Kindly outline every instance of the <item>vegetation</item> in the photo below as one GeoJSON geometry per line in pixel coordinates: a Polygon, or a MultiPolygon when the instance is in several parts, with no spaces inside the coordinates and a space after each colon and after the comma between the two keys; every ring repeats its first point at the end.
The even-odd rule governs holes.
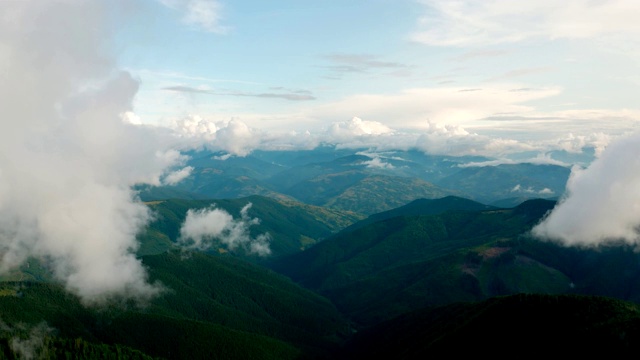
{"type": "Polygon", "coordinates": [[[460,301],[480,300],[491,296],[528,291],[558,293],[570,291],[571,280],[560,271],[548,267],[534,259],[515,254],[505,242],[517,239],[555,205],[553,201],[531,200],[516,208],[482,211],[450,211],[438,215],[416,216],[400,216],[380,221],[352,230],[344,231],[306,251],[276,260],[270,264],[273,269],[289,276],[294,280],[330,298],[338,308],[360,324],[367,325],[391,318],[404,312],[430,305],[435,306],[460,301]]]}
{"type": "Polygon", "coordinates": [[[106,344],[105,352],[118,346],[134,349],[154,357],[203,359],[222,358],[264,359],[290,359],[302,357],[320,358],[336,347],[340,339],[345,336],[348,326],[331,303],[318,295],[297,286],[289,280],[262,267],[234,258],[194,253],[187,257],[182,253],[171,252],[160,255],[143,257],[144,264],[149,267],[152,282],[161,282],[167,291],[143,307],[132,304],[113,304],[107,307],[87,308],[58,285],[51,283],[5,282],[0,299],[1,318],[6,329],[33,328],[44,322],[52,330],[44,335],[55,337],[52,347],[56,347],[57,342],[78,339],[95,344],[106,344]]]}
{"type": "Polygon", "coordinates": [[[603,297],[566,295],[519,294],[503,297],[496,297],[480,302],[451,304],[443,307],[417,310],[370,328],[356,335],[340,353],[341,357],[350,359],[375,358],[412,359],[446,355],[466,355],[475,351],[485,351],[498,358],[512,357],[514,352],[520,352],[535,356],[546,356],[553,354],[590,355],[601,352],[613,358],[635,352],[640,349],[640,311],[637,304],[603,297]]]}

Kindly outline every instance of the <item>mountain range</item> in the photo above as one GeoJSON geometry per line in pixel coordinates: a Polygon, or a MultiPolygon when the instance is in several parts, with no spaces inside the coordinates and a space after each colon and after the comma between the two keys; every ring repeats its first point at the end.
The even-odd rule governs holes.
{"type": "Polygon", "coordinates": [[[580,353],[610,348],[634,351],[639,343],[640,256],[633,246],[613,242],[596,248],[569,247],[532,237],[529,231],[555,207],[570,173],[567,168],[555,165],[512,164],[477,166],[490,160],[479,157],[456,158],[412,152],[375,153],[359,150],[321,148],[307,151],[260,151],[243,158],[207,151],[190,153],[191,175],[176,185],[136,189],[154,217],[138,238],[137,256],[147,269],[150,283],[161,284],[163,291],[147,303],[123,300],[96,307],[86,306],[52,277],[46,259],[31,259],[19,269],[4,275],[0,286],[0,352],[7,358],[24,358],[27,345],[34,357],[209,359],[350,359],[378,356],[398,359],[434,356],[490,346],[515,347],[541,353],[553,350],[580,353]],[[211,236],[208,248],[188,248],[183,242],[185,220],[196,212],[223,211],[234,221],[244,222],[247,240],[268,234],[268,256],[229,246],[222,235],[211,236]]]}

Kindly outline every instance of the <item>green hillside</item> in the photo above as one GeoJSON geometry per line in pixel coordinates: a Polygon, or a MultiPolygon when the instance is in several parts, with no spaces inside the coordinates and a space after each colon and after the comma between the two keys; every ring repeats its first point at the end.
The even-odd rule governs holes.
{"type": "Polygon", "coordinates": [[[347,230],[354,230],[375,222],[401,216],[435,215],[453,210],[476,211],[495,209],[495,207],[479,203],[468,199],[455,196],[446,196],[446,197],[434,199],[417,199],[405,205],[389,210],[373,214],[366,218],[350,226],[347,230]]]}
{"type": "MultiPolygon", "coordinates": [[[[64,291],[60,286],[50,283],[4,282],[0,294],[0,316],[6,329],[32,328],[44,322],[56,339],[81,339],[92,344],[128,347],[152,356],[180,359],[218,359],[232,358],[255,359],[291,359],[301,357],[320,357],[337,346],[338,342],[347,333],[348,325],[329,301],[262,267],[234,258],[194,253],[187,257],[180,252],[144,257],[143,262],[149,269],[151,281],[160,281],[168,290],[142,308],[133,305],[115,304],[106,308],[87,308],[81,305],[78,299],[64,291]]],[[[11,331],[4,336],[13,336],[11,331]]]]}
{"type": "Polygon", "coordinates": [[[428,216],[401,216],[377,222],[352,231],[344,231],[305,251],[272,262],[272,268],[289,276],[296,281],[329,297],[339,308],[358,322],[366,324],[374,323],[426,305],[441,305],[453,302],[478,300],[491,296],[528,290],[542,292],[566,292],[570,287],[570,280],[557,270],[551,269],[533,259],[515,253],[503,244],[510,239],[516,239],[525,232],[547,211],[553,207],[554,202],[542,200],[528,201],[517,208],[483,211],[454,211],[428,216]]]}

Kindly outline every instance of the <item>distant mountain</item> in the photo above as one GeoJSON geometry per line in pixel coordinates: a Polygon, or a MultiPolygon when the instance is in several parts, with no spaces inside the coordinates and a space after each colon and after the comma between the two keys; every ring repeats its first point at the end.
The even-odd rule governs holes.
{"type": "Polygon", "coordinates": [[[444,189],[420,179],[381,175],[370,175],[357,171],[339,173],[319,176],[310,180],[302,182],[287,190],[286,193],[304,202],[316,205],[364,214],[372,214],[402,206],[418,198],[440,198],[448,195],[460,193],[450,190],[444,189]]]}
{"type": "Polygon", "coordinates": [[[98,309],[83,307],[77,298],[65,292],[60,286],[49,283],[12,282],[0,284],[0,307],[3,321],[0,336],[13,337],[20,328],[26,332],[44,322],[52,330],[44,334],[63,341],[68,339],[82,345],[85,341],[110,347],[123,346],[156,357],[168,359],[277,359],[312,358],[335,349],[339,340],[347,334],[348,325],[329,301],[264,268],[233,258],[194,253],[187,257],[179,253],[166,254],[144,257],[143,262],[149,269],[151,281],[160,281],[168,290],[143,307],[116,305],[98,309]]]}
{"type": "Polygon", "coordinates": [[[550,354],[580,356],[604,353],[611,357],[625,357],[640,350],[640,310],[637,304],[601,297],[586,296],[518,294],[504,297],[498,297],[475,303],[457,303],[438,308],[414,311],[389,321],[384,322],[357,334],[336,357],[342,359],[365,359],[369,358],[400,359],[412,359],[475,354],[481,352],[490,352],[492,357],[502,358],[511,357],[513,352],[525,352],[530,355],[546,357],[550,354]]]}
{"type": "Polygon", "coordinates": [[[489,204],[502,199],[515,197],[544,198],[559,197],[564,191],[571,171],[569,168],[555,165],[539,165],[524,163],[520,164],[507,164],[494,166],[472,167],[467,167],[436,182],[436,185],[451,189],[455,189],[478,201],[489,204]]]}
{"type": "Polygon", "coordinates": [[[328,145],[311,150],[271,151],[256,151],[243,157],[205,150],[188,152],[189,159],[186,165],[193,168],[189,176],[177,184],[157,187],[140,187],[140,198],[145,201],[162,200],[173,198],[205,199],[220,198],[234,198],[259,195],[285,200],[296,200],[310,204],[357,212],[368,215],[398,207],[419,198],[436,198],[452,195],[468,198],[487,204],[510,198],[557,198],[562,195],[570,172],[569,168],[554,165],[508,164],[493,166],[476,166],[472,164],[490,163],[491,159],[484,157],[431,155],[417,150],[401,151],[373,152],[367,149],[337,149],[328,145]]]}

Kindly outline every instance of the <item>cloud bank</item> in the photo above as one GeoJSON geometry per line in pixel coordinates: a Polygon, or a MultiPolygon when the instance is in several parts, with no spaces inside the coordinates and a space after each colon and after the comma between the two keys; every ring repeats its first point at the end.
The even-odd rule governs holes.
{"type": "Polygon", "coordinates": [[[42,258],[50,267],[55,277],[87,304],[101,303],[115,296],[144,300],[160,292],[160,287],[148,283],[146,270],[134,254],[138,247],[136,236],[151,218],[147,207],[138,200],[130,186],[139,183],[159,185],[168,173],[185,160],[176,150],[169,150],[171,144],[161,131],[152,131],[123,120],[132,110],[132,101],[139,85],[128,73],[117,71],[113,60],[109,55],[111,27],[128,7],[122,2],[68,1],[0,1],[0,119],[0,270],[5,271],[18,267],[30,257],[42,258]]]}
{"type": "Polygon", "coordinates": [[[261,234],[254,238],[250,233],[249,228],[260,223],[259,218],[252,218],[248,215],[248,211],[253,204],[249,203],[242,208],[240,215],[240,219],[236,220],[228,213],[221,209],[215,209],[189,210],[185,220],[180,230],[180,237],[178,241],[183,247],[187,249],[204,251],[209,249],[215,245],[220,244],[232,251],[241,249],[251,254],[256,254],[260,256],[268,256],[271,252],[269,245],[270,237],[268,233],[261,234]]]}
{"type": "Polygon", "coordinates": [[[567,194],[548,216],[540,224],[533,228],[532,233],[537,237],[557,240],[568,245],[597,245],[612,240],[623,240],[629,243],[638,244],[640,237],[640,157],[640,132],[617,139],[609,145],[595,161],[586,169],[574,168],[567,184],[567,194]]]}

